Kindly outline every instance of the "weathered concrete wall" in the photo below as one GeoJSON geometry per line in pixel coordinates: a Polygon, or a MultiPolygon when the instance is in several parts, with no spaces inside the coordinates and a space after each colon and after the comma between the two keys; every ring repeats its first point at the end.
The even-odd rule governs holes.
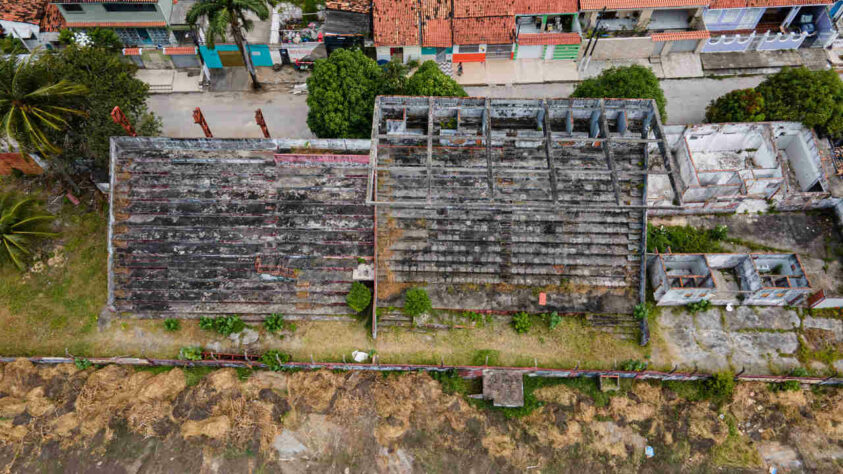
{"type": "Polygon", "coordinates": [[[654,54],[654,42],[648,37],[637,37],[633,38],[600,38],[594,48],[592,59],[597,60],[620,59],[645,59],[654,54]]]}

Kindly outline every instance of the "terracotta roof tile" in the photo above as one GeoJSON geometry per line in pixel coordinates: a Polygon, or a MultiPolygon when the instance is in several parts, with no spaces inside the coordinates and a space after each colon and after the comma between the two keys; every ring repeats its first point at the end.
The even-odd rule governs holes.
{"type": "Polygon", "coordinates": [[[160,21],[154,22],[80,22],[68,23],[66,26],[70,28],[99,27],[166,27],[166,22],[160,21]]]}
{"type": "Polygon", "coordinates": [[[197,54],[196,47],[190,46],[185,46],[181,47],[163,47],[163,54],[168,55],[193,55],[197,54]]]}
{"type": "Polygon", "coordinates": [[[741,8],[746,8],[748,0],[713,0],[709,6],[710,9],[718,9],[741,8]]]}
{"type": "Polygon", "coordinates": [[[641,8],[669,8],[693,6],[708,6],[711,0],[580,0],[580,10],[600,10],[605,7],[608,10],[643,9],[641,8]]]}
{"type": "Polygon", "coordinates": [[[370,13],[372,9],[372,0],[328,0],[325,5],[327,10],[334,10],[358,13],[370,13]]]}
{"type": "Polygon", "coordinates": [[[651,35],[651,40],[655,42],[677,41],[678,40],[706,39],[711,37],[710,31],[704,30],[694,30],[692,31],[666,32],[664,33],[655,33],[651,35]]]}
{"type": "Polygon", "coordinates": [[[483,43],[492,44],[513,43],[515,35],[515,20],[514,16],[500,16],[498,17],[466,18],[456,18],[453,20],[454,40],[454,44],[479,44],[483,43]]]}
{"type": "Polygon", "coordinates": [[[454,6],[454,18],[461,18],[488,17],[497,16],[510,16],[514,15],[514,5],[512,0],[453,0],[454,6]]]}
{"type": "Polygon", "coordinates": [[[422,46],[435,47],[447,47],[452,46],[451,0],[420,0],[421,6],[422,36],[422,46]]]}
{"type": "Polygon", "coordinates": [[[55,0],[59,3],[121,3],[157,3],[158,0],[55,0]]]}
{"type": "Polygon", "coordinates": [[[57,32],[65,27],[66,23],[62,14],[57,6],[53,4],[49,4],[45,9],[44,15],[42,17],[39,24],[41,32],[57,32]]]}
{"type": "Polygon", "coordinates": [[[581,38],[579,34],[571,32],[569,33],[555,33],[533,34],[520,34],[518,37],[517,42],[520,46],[543,45],[562,45],[581,44],[581,38]]]}
{"type": "Polygon", "coordinates": [[[578,0],[515,0],[514,9],[514,14],[531,14],[554,13],[574,13],[578,11],[578,0]]]}
{"type": "Polygon", "coordinates": [[[125,56],[140,56],[141,54],[142,48],[138,48],[134,47],[136,48],[123,48],[122,53],[125,56]]]}
{"type": "Polygon", "coordinates": [[[50,0],[0,0],[0,20],[33,24],[39,24],[44,14],[46,6],[49,4],[50,0]]]}
{"type": "Polygon", "coordinates": [[[419,5],[417,1],[388,0],[373,0],[373,24],[374,42],[376,46],[392,46],[415,45],[420,44],[419,31],[419,5]]]}

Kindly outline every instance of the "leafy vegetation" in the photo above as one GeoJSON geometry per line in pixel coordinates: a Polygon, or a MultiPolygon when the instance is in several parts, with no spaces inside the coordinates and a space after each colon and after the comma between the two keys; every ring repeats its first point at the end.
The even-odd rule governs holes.
{"type": "Polygon", "coordinates": [[[664,252],[671,251],[677,253],[715,253],[725,251],[719,243],[727,239],[728,228],[722,225],[708,230],[704,230],[689,226],[656,226],[648,223],[647,232],[647,252],[664,252]]]}
{"type": "MultiPolygon", "coordinates": [[[[796,380],[790,380],[780,383],[772,383],[768,385],[771,391],[797,391],[801,390],[801,383],[796,380]]],[[[797,367],[790,371],[789,375],[795,377],[807,377],[809,374],[805,368],[801,367],[797,367]]]]}
{"type": "Polygon", "coordinates": [[[75,367],[79,370],[85,370],[93,365],[92,364],[87,358],[80,358],[76,357],[78,358],[74,358],[74,363],[75,367]]]}
{"type": "Polygon", "coordinates": [[[629,359],[621,362],[620,365],[620,370],[625,371],[643,371],[647,369],[648,364],[642,361],[633,359],[629,359]]]}
{"type": "Polygon", "coordinates": [[[262,354],[261,358],[261,362],[267,365],[268,368],[273,371],[279,371],[283,368],[282,366],[291,360],[291,356],[289,354],[283,353],[277,350],[268,350],[262,354]]]}
{"type": "MultiPolygon", "coordinates": [[[[230,32],[244,61],[244,65],[251,77],[252,84],[254,89],[259,89],[260,87],[252,62],[250,52],[246,51],[244,33],[252,30],[254,23],[249,17],[253,16],[264,22],[269,18],[270,12],[267,0],[206,0],[192,5],[186,15],[186,21],[189,25],[196,26],[200,23],[200,19],[205,19],[206,28],[205,39],[208,48],[214,49],[217,40],[226,41],[226,34],[230,32]]],[[[273,7],[276,2],[272,1],[273,7]]]]}
{"type": "Polygon", "coordinates": [[[451,369],[443,372],[430,372],[430,376],[441,384],[443,392],[447,394],[453,394],[468,395],[469,384],[466,380],[459,376],[455,370],[451,369]]]}
{"type": "Polygon", "coordinates": [[[647,318],[649,313],[647,306],[643,303],[639,303],[634,307],[633,311],[633,315],[636,320],[642,320],[647,318]]]}
{"type": "Polygon", "coordinates": [[[466,96],[465,91],[451,78],[441,72],[434,61],[426,61],[412,76],[407,77],[410,67],[393,60],[382,67],[358,50],[338,49],[326,59],[317,60],[308,82],[308,126],[318,138],[367,138],[371,136],[372,114],[376,95],[407,95],[466,96]]]}
{"type": "Polygon", "coordinates": [[[84,116],[85,112],[74,106],[74,99],[88,93],[87,88],[81,84],[64,79],[56,79],[44,69],[33,54],[22,60],[15,56],[10,55],[0,58],[0,140],[16,143],[22,152],[38,153],[45,157],[51,157],[58,154],[61,149],[50,135],[50,130],[62,133],[69,127],[68,117],[73,116],[84,116]]]}
{"type": "Polygon", "coordinates": [[[224,336],[228,336],[232,334],[242,332],[245,328],[245,324],[238,315],[228,315],[213,318],[209,317],[201,317],[199,321],[200,328],[204,330],[212,330],[224,336]]]}
{"type": "Polygon", "coordinates": [[[711,379],[706,380],[704,384],[704,395],[706,399],[709,399],[721,405],[731,400],[736,385],[735,374],[730,371],[720,371],[713,374],[711,379]]]}
{"type": "Polygon", "coordinates": [[[7,37],[0,39],[0,53],[5,54],[11,55],[20,54],[25,54],[27,51],[25,46],[23,42],[19,39],[11,36],[7,36],[7,37]]]}
{"type": "Polygon", "coordinates": [[[283,314],[271,314],[262,322],[266,330],[273,333],[283,330],[294,332],[297,328],[296,324],[286,320],[283,314]]]}
{"type": "Polygon", "coordinates": [[[553,312],[548,314],[542,314],[541,316],[544,321],[548,324],[549,329],[553,330],[562,322],[563,318],[557,312],[553,312]]]}
{"type": "Polygon", "coordinates": [[[487,323],[491,322],[492,318],[491,314],[483,314],[475,312],[469,311],[464,311],[460,314],[463,318],[467,319],[473,323],[478,327],[482,327],[487,323]]]}
{"type": "Polygon", "coordinates": [[[821,70],[813,71],[803,67],[797,68],[785,68],[779,72],[768,77],[755,89],[763,96],[765,120],[799,121],[811,128],[816,128],[822,133],[835,137],[843,136],[843,81],[834,70],[821,70]]]}
{"type": "Polygon", "coordinates": [[[346,301],[349,307],[356,312],[359,313],[365,310],[371,302],[372,297],[371,290],[363,283],[356,281],[351,284],[351,289],[346,297],[346,301]]]}
{"type": "Polygon", "coordinates": [[[571,96],[581,98],[634,98],[655,99],[662,121],[667,121],[666,103],[667,102],[658,80],[654,73],[648,68],[637,65],[622,67],[613,67],[605,70],[596,77],[585,80],[578,85],[571,96]]]}
{"type": "Polygon", "coordinates": [[[691,313],[695,313],[702,312],[708,310],[711,306],[710,300],[703,299],[698,301],[697,301],[686,304],[686,310],[691,313]]]}
{"type": "Polygon", "coordinates": [[[83,47],[87,46],[104,49],[113,52],[118,52],[122,50],[123,44],[119,37],[113,29],[107,28],[94,28],[81,32],[77,32],[67,29],[61,30],[58,37],[59,43],[68,46],[73,45],[83,47]]]}
{"type": "Polygon", "coordinates": [[[411,288],[406,291],[403,312],[408,315],[415,317],[426,313],[432,310],[432,304],[425,289],[416,287],[415,288],[411,288]]]}
{"type": "Polygon", "coordinates": [[[762,94],[754,89],[742,89],[732,91],[712,101],[706,108],[706,121],[711,123],[734,122],[756,122],[765,120],[764,107],[764,100],[762,94]]]}
{"type": "Polygon", "coordinates": [[[181,330],[181,324],[180,320],[171,318],[164,319],[164,327],[166,331],[174,332],[181,330]]]}
{"type": "Polygon", "coordinates": [[[179,359],[195,361],[202,360],[202,348],[197,346],[192,346],[188,347],[182,347],[179,352],[179,359]]]}
{"type": "Polygon", "coordinates": [[[49,231],[50,223],[54,220],[54,216],[46,212],[34,198],[24,198],[15,193],[9,192],[0,195],[0,263],[12,263],[18,270],[23,271],[32,253],[32,247],[34,240],[59,235],[49,231]]]}
{"type": "Polygon", "coordinates": [[[514,329],[518,334],[522,334],[527,333],[530,329],[532,325],[532,321],[530,315],[525,312],[520,312],[513,315],[512,320],[512,324],[514,329]]]}

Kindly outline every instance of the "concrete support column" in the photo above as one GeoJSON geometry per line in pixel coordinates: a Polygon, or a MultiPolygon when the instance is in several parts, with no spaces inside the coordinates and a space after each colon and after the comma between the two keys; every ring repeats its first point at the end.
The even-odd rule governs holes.
{"type": "Polygon", "coordinates": [[[641,10],[636,26],[636,30],[642,30],[646,29],[646,28],[649,23],[654,10],[650,8],[641,10]]]}
{"type": "Polygon", "coordinates": [[[695,54],[700,54],[702,51],[708,40],[706,39],[700,39],[694,51],[695,54]]]}
{"type": "Polygon", "coordinates": [[[699,8],[695,9],[692,16],[689,20],[689,28],[695,29],[702,24],[702,18],[704,11],[704,7],[699,8]]]}
{"type": "Polygon", "coordinates": [[[674,42],[672,41],[666,41],[660,53],[660,56],[663,57],[667,56],[670,52],[672,48],[674,42]]]}
{"type": "Polygon", "coordinates": [[[586,29],[591,29],[595,27],[596,25],[597,20],[598,12],[589,12],[585,15],[587,15],[586,29]]]}

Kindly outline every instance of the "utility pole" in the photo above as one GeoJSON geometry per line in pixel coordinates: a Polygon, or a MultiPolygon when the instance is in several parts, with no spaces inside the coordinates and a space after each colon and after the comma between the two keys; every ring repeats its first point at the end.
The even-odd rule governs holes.
{"type": "Polygon", "coordinates": [[[193,110],[193,118],[195,123],[200,125],[204,133],[206,138],[213,138],[213,135],[210,130],[201,109],[198,107],[193,110]]]}

